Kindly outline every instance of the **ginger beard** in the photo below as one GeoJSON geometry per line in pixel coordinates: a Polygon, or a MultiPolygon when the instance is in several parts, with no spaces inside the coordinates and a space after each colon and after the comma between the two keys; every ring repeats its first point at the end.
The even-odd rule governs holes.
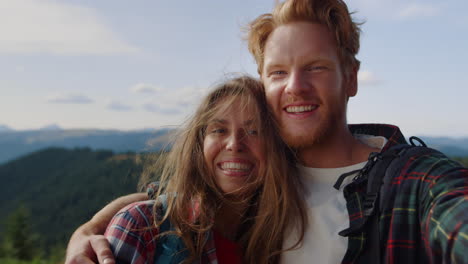
{"type": "Polygon", "coordinates": [[[342,93],[333,98],[334,103],[330,104],[330,102],[326,105],[322,104],[317,109],[319,116],[318,120],[297,120],[297,125],[291,127],[291,121],[282,121],[286,117],[276,118],[279,124],[280,134],[282,138],[288,146],[294,149],[299,150],[307,149],[326,142],[332,139],[339,126],[346,122],[347,96],[343,93],[342,93]],[[302,126],[303,127],[298,129],[298,126],[302,126]]]}

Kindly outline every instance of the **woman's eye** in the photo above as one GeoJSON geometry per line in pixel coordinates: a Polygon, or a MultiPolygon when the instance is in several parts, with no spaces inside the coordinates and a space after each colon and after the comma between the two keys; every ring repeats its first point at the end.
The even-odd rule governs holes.
{"type": "Polygon", "coordinates": [[[251,130],[247,130],[247,134],[250,135],[258,135],[258,131],[257,130],[249,129],[251,130]]]}
{"type": "Polygon", "coordinates": [[[226,132],[227,131],[223,128],[214,128],[216,129],[212,129],[211,132],[211,133],[216,134],[221,134],[226,132]]]}

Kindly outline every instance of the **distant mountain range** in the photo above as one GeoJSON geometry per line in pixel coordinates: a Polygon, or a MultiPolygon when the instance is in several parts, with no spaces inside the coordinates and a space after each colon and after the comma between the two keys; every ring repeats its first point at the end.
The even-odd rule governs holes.
{"type": "Polygon", "coordinates": [[[468,137],[461,138],[439,137],[435,137],[421,136],[420,138],[424,140],[424,141],[428,146],[438,150],[449,156],[454,157],[468,157],[468,137]]]}
{"type": "MultiPolygon", "coordinates": [[[[171,129],[149,130],[130,131],[108,130],[79,129],[69,130],[64,130],[54,124],[37,130],[23,131],[16,131],[4,125],[0,125],[0,164],[20,157],[27,154],[44,148],[53,147],[73,148],[88,147],[95,150],[100,149],[106,149],[111,150],[117,153],[130,152],[146,152],[157,151],[168,145],[171,129]]],[[[450,156],[456,156],[463,157],[468,156],[468,138],[430,137],[423,136],[421,137],[429,146],[441,151],[450,156]]]]}
{"type": "Polygon", "coordinates": [[[0,124],[0,132],[8,131],[12,131],[14,130],[9,127],[5,125],[0,124]]]}
{"type": "Polygon", "coordinates": [[[35,151],[49,147],[78,148],[87,147],[95,150],[100,149],[105,149],[113,151],[117,153],[132,152],[148,152],[157,151],[168,145],[171,129],[128,131],[82,129],[64,130],[57,127],[47,127],[39,130],[19,131],[12,130],[6,126],[0,125],[0,164],[20,157],[35,151]]]}

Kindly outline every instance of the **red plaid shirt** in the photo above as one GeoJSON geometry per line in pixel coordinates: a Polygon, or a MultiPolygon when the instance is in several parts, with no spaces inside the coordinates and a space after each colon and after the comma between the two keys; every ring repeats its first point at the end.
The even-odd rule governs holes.
{"type": "MultiPolygon", "coordinates": [[[[137,202],[129,205],[120,210],[113,218],[109,224],[105,233],[111,247],[113,253],[118,264],[130,263],[135,264],[150,264],[154,263],[156,251],[158,230],[153,226],[154,215],[153,217],[153,206],[156,200],[148,200],[150,201],[137,202]]],[[[214,233],[210,232],[206,243],[204,247],[204,253],[201,260],[196,263],[202,263],[217,264],[218,262],[213,234],[214,233]]]]}

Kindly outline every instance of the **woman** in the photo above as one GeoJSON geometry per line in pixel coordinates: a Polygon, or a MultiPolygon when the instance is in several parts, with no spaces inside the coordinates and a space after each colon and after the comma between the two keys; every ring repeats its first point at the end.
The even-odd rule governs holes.
{"type": "MultiPolygon", "coordinates": [[[[179,246],[178,238],[184,246],[175,250],[174,258],[183,259],[185,263],[199,262],[206,263],[217,261],[219,263],[277,263],[282,250],[282,239],[290,226],[298,226],[303,232],[306,221],[303,201],[299,195],[299,183],[293,172],[295,162],[292,155],[282,142],[266,105],[262,84],[253,78],[244,76],[229,80],[216,87],[203,101],[193,117],[179,133],[170,153],[164,160],[160,186],[156,201],[139,202],[128,206],[120,211],[109,224],[106,234],[118,263],[153,263],[167,260],[161,250],[179,246]]],[[[300,237],[295,246],[302,242],[300,237]]]]}

